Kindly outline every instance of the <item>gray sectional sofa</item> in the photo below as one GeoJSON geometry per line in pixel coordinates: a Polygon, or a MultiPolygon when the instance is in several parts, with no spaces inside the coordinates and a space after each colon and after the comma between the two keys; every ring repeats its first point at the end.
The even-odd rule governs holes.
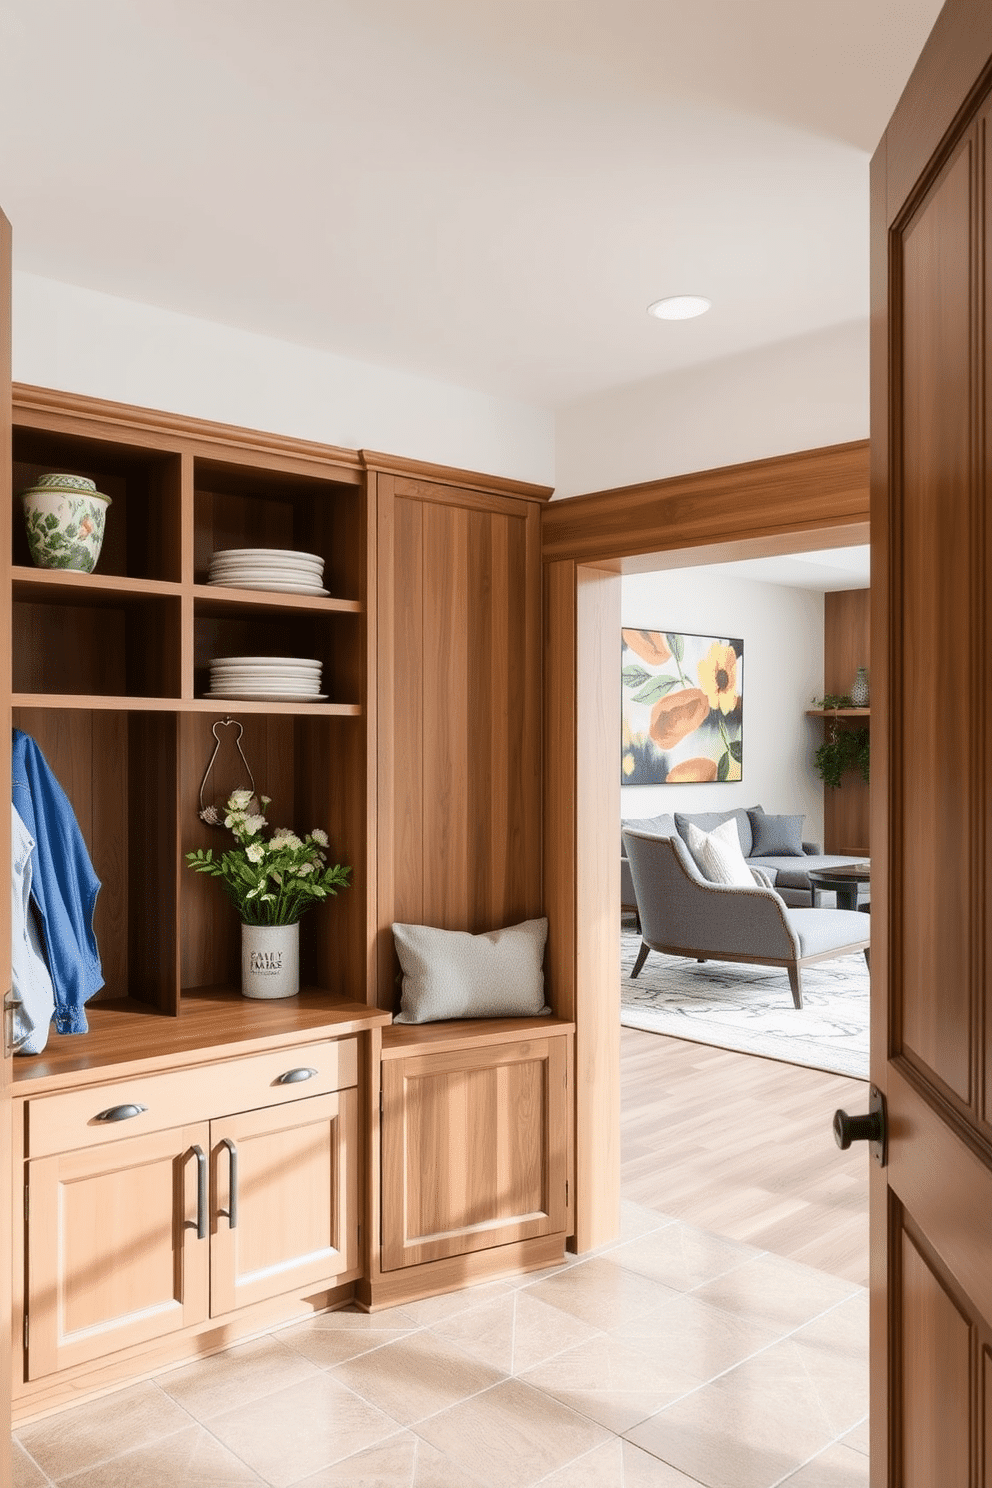
{"type": "MultiPolygon", "coordinates": [[[[687,843],[687,824],[692,821],[704,832],[710,832],[730,818],[736,821],[743,854],[749,865],[763,869],[786,904],[795,907],[813,907],[809,870],[863,862],[862,858],[823,854],[819,843],[801,841],[796,826],[801,818],[768,816],[760,806],[729,811],[663,814],[652,818],[623,820],[621,826],[658,836],[677,836],[687,843]],[[755,850],[768,846],[787,845],[790,850],[786,853],[755,850]],[[766,818],[764,823],[754,821],[756,817],[766,818]]],[[[621,836],[621,905],[626,910],[637,913],[637,906],[629,864],[621,836]]],[[[827,890],[818,895],[819,907],[835,906],[836,896],[827,890]]],[[[859,885],[859,902],[868,902],[869,885],[859,885]]]]}

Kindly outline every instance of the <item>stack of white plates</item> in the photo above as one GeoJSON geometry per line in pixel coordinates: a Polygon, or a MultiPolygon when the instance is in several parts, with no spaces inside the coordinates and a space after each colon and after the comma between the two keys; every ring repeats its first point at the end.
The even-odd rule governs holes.
{"type": "Polygon", "coordinates": [[[324,701],[327,695],[320,693],[322,663],[313,659],[261,656],[218,658],[210,661],[210,687],[205,695],[209,697],[261,701],[324,701]]]}
{"type": "Polygon", "coordinates": [[[208,583],[226,587],[239,587],[322,596],[329,592],[322,587],[323,559],[317,555],[285,549],[247,548],[216,551],[211,560],[208,583]]]}

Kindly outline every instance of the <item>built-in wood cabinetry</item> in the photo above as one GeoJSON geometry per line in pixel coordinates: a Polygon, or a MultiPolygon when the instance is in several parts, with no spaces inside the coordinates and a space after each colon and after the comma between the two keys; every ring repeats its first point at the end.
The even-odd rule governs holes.
{"type": "MultiPolygon", "coordinates": [[[[870,668],[870,589],[827,592],[824,596],[824,690],[827,695],[842,696],[850,693],[859,667],[870,668]]],[[[869,786],[856,771],[848,771],[839,787],[824,788],[824,846],[827,853],[866,855],[870,853],[869,786]]],[[[823,728],[862,728],[870,726],[870,710],[852,709],[826,712],[823,728]]]]}
{"type": "Polygon", "coordinates": [[[216,1110],[213,1119],[156,1129],[146,1118],[160,1108],[182,1108],[187,1085],[205,1084],[183,1070],[35,1098],[14,1105],[26,1133],[24,1338],[27,1378],[32,1381],[155,1340],[302,1288],[338,1286],[358,1275],[358,1111],[355,1038],[205,1067],[198,1073],[218,1077],[211,1101],[193,1101],[193,1108],[216,1110]],[[227,1111],[281,1090],[255,1089],[262,1063],[291,1072],[300,1058],[341,1066],[336,1077],[352,1083],[332,1093],[307,1096],[303,1085],[291,1085],[297,1099],[247,1110],[227,1111]],[[134,1099],[142,1084],[157,1086],[151,1108],[134,1099]]]}
{"type": "Polygon", "coordinates": [[[394,1027],[384,1037],[382,1069],[382,1155],[383,1229],[380,1260],[383,1272],[565,1232],[568,1197],[568,1120],[570,1032],[547,1032],[531,1019],[502,1023],[495,1029],[474,1021],[453,1038],[440,1029],[430,1043],[408,1037],[409,1029],[394,1027]]]}
{"type": "MultiPolygon", "coordinates": [[[[20,1418],[269,1324],[358,1296],[370,1307],[450,1288],[474,1276],[548,1264],[561,1257],[570,1226],[571,1024],[562,1019],[389,1028],[399,997],[390,926],[396,918],[477,932],[543,913],[540,504],[544,490],[34,389],[14,389],[11,467],[15,493],[51,470],[90,476],[111,501],[102,556],[94,575],[33,568],[15,495],[8,535],[13,724],[34,736],[69,796],[101,882],[95,925],[107,985],[88,1005],[89,1034],[51,1037],[43,1055],[14,1060],[15,1405],[20,1418]],[[241,998],[238,918],[217,884],[185,867],[186,852],[231,842],[200,818],[200,789],[220,719],[242,724],[241,744],[274,825],[326,829],[333,858],[353,866],[353,886],[302,921],[300,997],[271,1005],[241,998]],[[206,698],[212,657],[243,654],[320,658],[326,701],[206,698]],[[210,586],[205,580],[216,549],[248,546],[298,549],[323,556],[327,597],[210,586]]],[[[223,742],[206,804],[244,782],[223,742]]]]}

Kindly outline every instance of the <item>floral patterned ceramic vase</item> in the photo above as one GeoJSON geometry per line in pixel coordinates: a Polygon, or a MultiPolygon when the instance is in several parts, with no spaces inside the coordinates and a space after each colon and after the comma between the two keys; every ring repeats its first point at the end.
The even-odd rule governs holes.
{"type": "Polygon", "coordinates": [[[869,706],[869,682],[867,669],[859,666],[851,691],[851,700],[854,707],[863,708],[869,706]]]}
{"type": "Polygon", "coordinates": [[[64,569],[91,573],[96,566],[103,540],[106,512],[110,498],[98,492],[93,480],[72,474],[50,474],[39,477],[36,484],[22,494],[25,525],[31,557],[35,566],[52,569],[64,569]]]}

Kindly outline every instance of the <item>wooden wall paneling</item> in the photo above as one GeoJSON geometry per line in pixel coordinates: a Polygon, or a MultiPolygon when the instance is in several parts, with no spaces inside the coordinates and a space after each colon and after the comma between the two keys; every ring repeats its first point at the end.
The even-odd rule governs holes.
{"type": "MultiPolygon", "coordinates": [[[[184,459],[180,456],[163,459],[151,465],[148,472],[147,497],[143,513],[132,512],[132,545],[140,532],[141,541],[128,560],[128,573],[136,577],[145,575],[175,582],[181,580],[183,569],[183,512],[185,489],[184,459]]],[[[111,519],[112,508],[108,515],[108,523],[111,519]]]]}
{"type": "Polygon", "coordinates": [[[392,589],[379,595],[379,792],[380,812],[379,913],[381,929],[380,1005],[394,1005],[395,956],[387,928],[394,920],[484,931],[541,913],[541,660],[539,524],[534,503],[382,474],[378,478],[380,566],[392,589]]]}
{"type": "Polygon", "coordinates": [[[397,967],[390,926],[395,921],[422,924],[424,911],[422,847],[423,831],[423,688],[420,668],[423,651],[423,528],[421,504],[395,500],[395,478],[379,474],[377,484],[379,562],[384,579],[378,593],[377,790],[378,801],[377,908],[378,1007],[393,1008],[397,1003],[395,981],[397,967]]]}
{"type": "MultiPolygon", "coordinates": [[[[377,850],[379,825],[378,776],[378,729],[379,725],[378,656],[379,637],[378,614],[379,595],[378,506],[377,478],[373,472],[366,472],[364,485],[365,519],[360,524],[360,546],[364,571],[360,593],[364,606],[361,634],[365,668],[360,694],[365,723],[362,731],[364,792],[362,832],[364,877],[355,883],[355,894],[361,898],[365,978],[365,1002],[377,1005],[379,979],[378,966],[378,891],[377,850]]],[[[361,1212],[368,1214],[370,1209],[366,1205],[361,1212]]]]}
{"type": "MultiPolygon", "coordinates": [[[[850,692],[858,667],[870,668],[870,589],[829,592],[824,595],[824,691],[829,694],[842,695],[850,692]]],[[[870,854],[870,809],[869,786],[857,772],[847,772],[840,788],[824,788],[824,846],[827,853],[870,854]]],[[[837,723],[837,727],[862,728],[867,720],[854,719],[837,723]]],[[[816,726],[826,732],[833,726],[828,719],[816,726]]]]}
{"type": "MultiPolygon", "coordinates": [[[[470,513],[459,507],[438,508],[425,503],[421,506],[423,525],[423,652],[418,669],[423,687],[423,831],[421,853],[424,923],[473,930],[484,928],[472,923],[473,913],[469,838],[482,830],[475,842],[479,859],[484,855],[486,830],[472,795],[476,781],[468,751],[473,705],[480,701],[470,693],[469,658],[478,675],[489,665],[489,657],[472,653],[469,631],[472,610],[466,602],[471,584],[470,556],[472,536],[478,544],[481,532],[470,533],[470,513]]],[[[489,720],[482,716],[477,720],[481,736],[489,720]]]]}
{"type": "Polygon", "coordinates": [[[824,594],[824,688],[827,693],[841,695],[850,693],[858,667],[870,668],[870,588],[829,592],[824,594]]]}
{"type": "MultiPolygon", "coordinates": [[[[128,996],[128,930],[129,837],[127,815],[130,764],[126,715],[115,710],[77,710],[15,709],[13,724],[34,738],[69,799],[92,862],[102,886],[95,905],[94,926],[106,986],[97,996],[118,997],[128,996]]],[[[146,782],[146,788],[156,791],[158,782],[146,782]]]]}
{"type": "Polygon", "coordinates": [[[619,1119],[619,1055],[620,1025],[616,1000],[603,992],[617,986],[619,961],[620,894],[618,841],[620,814],[620,712],[619,665],[621,582],[615,573],[580,566],[577,574],[576,797],[576,1145],[575,1241],[580,1252],[606,1242],[618,1234],[620,1182],[619,1119]],[[602,852],[602,843],[609,842],[612,850],[602,852]]]}
{"type": "Polygon", "coordinates": [[[296,726],[296,829],[303,834],[317,826],[329,834],[328,861],[345,863],[352,868],[351,886],[311,909],[304,918],[301,945],[301,971],[305,969],[310,982],[360,1002],[368,1001],[369,969],[367,963],[367,888],[371,865],[367,849],[365,732],[361,719],[298,719],[296,726]]]}
{"type": "Polygon", "coordinates": [[[571,559],[545,565],[544,626],[545,682],[544,697],[544,829],[543,842],[545,907],[550,923],[545,965],[549,999],[558,1017],[572,1021],[576,1016],[575,978],[576,904],[576,688],[577,664],[576,605],[576,565],[571,559]]]}
{"type": "Polygon", "coordinates": [[[868,441],[857,441],[633,486],[551,503],[543,513],[543,552],[546,561],[569,557],[592,564],[631,556],[805,532],[818,532],[860,524],[867,520],[868,441]]]}
{"type": "MultiPolygon", "coordinates": [[[[180,899],[181,873],[191,875],[180,857],[180,830],[178,796],[178,717],[173,713],[136,713],[123,717],[128,771],[127,783],[128,883],[127,904],[128,972],[126,994],[172,1016],[178,1015],[180,991],[179,950],[181,939],[180,899]],[[150,897],[146,887],[149,882],[156,884],[156,894],[150,897]]],[[[97,803],[96,818],[102,814],[97,803]]]]}

